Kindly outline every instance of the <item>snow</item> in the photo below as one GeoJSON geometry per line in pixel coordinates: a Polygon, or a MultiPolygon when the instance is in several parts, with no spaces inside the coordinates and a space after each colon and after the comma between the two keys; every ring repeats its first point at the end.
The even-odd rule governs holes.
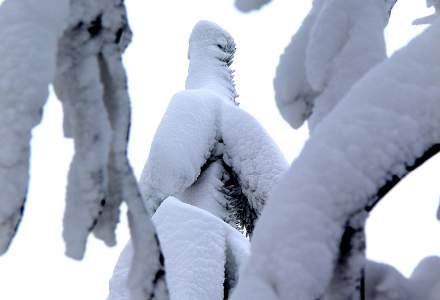
{"type": "Polygon", "coordinates": [[[79,260],[83,257],[88,234],[96,226],[98,217],[106,206],[102,218],[112,219],[106,229],[100,228],[96,235],[101,238],[109,245],[113,245],[115,241],[113,232],[118,219],[120,199],[114,200],[113,194],[120,192],[114,190],[121,182],[111,182],[113,186],[112,194],[108,194],[109,177],[107,167],[110,163],[112,170],[117,169],[112,162],[116,159],[124,160],[129,118],[128,99],[126,92],[126,81],[124,68],[120,62],[122,53],[129,42],[117,37],[122,35],[118,31],[120,27],[124,35],[131,34],[126,23],[124,6],[117,6],[110,1],[77,1],[72,3],[69,26],[60,40],[57,62],[57,72],[54,84],[54,88],[63,105],[65,116],[65,135],[74,138],[75,146],[75,154],[69,170],[63,235],[66,242],[66,254],[79,260]],[[125,132],[121,148],[120,134],[112,132],[113,127],[125,132]],[[116,157],[109,162],[110,151],[114,154],[114,147],[118,147],[116,157]],[[115,110],[115,101],[120,102],[115,110]],[[114,211],[107,213],[109,208],[114,211]],[[117,119],[124,118],[122,122],[117,119]]]}
{"type": "Polygon", "coordinates": [[[59,42],[56,75],[54,89],[63,105],[65,136],[74,138],[75,153],[69,170],[63,236],[66,243],[66,255],[76,259],[83,259],[88,236],[93,230],[94,236],[102,240],[111,247],[116,243],[115,230],[119,220],[120,206],[123,201],[127,203],[130,232],[133,242],[134,255],[129,277],[130,300],[139,300],[147,298],[167,299],[167,292],[164,275],[162,256],[154,226],[144,205],[134,174],[127,157],[127,148],[130,123],[130,100],[127,89],[127,79],[121,57],[131,40],[131,31],[128,24],[125,8],[122,2],[105,0],[95,1],[81,0],[72,2],[68,27],[59,42]]]}
{"type": "MultiPolygon", "coordinates": [[[[390,300],[394,299],[399,300],[410,300],[410,293],[408,287],[408,280],[399,273],[396,269],[389,265],[372,261],[367,261],[365,269],[365,299],[376,300],[390,300]]],[[[421,297],[420,299],[426,299],[421,297]]]]}
{"type": "Polygon", "coordinates": [[[2,58],[0,62],[0,104],[2,108],[0,112],[0,137],[2,144],[0,151],[0,189],[2,193],[0,199],[0,255],[6,252],[15,234],[21,220],[27,195],[27,187],[29,176],[29,165],[31,130],[41,121],[42,109],[48,96],[48,87],[53,78],[54,74],[57,40],[65,25],[64,21],[68,12],[68,6],[67,1],[59,1],[49,0],[41,1],[7,0],[0,5],[0,37],[2,41],[0,48],[0,54],[2,58]]]}
{"type": "MultiPolygon", "coordinates": [[[[160,206],[152,218],[157,228],[165,259],[166,275],[171,299],[180,300],[187,300],[223,299],[224,294],[225,268],[227,260],[226,253],[230,252],[239,265],[249,254],[249,243],[240,233],[218,218],[203,210],[188,204],[186,204],[175,198],[169,197],[160,206]]],[[[110,283],[110,294],[107,300],[128,300],[128,296],[126,284],[128,269],[132,256],[132,246],[129,242],[119,259],[110,283]]]]}
{"type": "Polygon", "coordinates": [[[437,18],[440,12],[440,1],[436,0],[427,0],[427,6],[429,7],[433,7],[435,10],[434,14],[420,18],[416,19],[413,23],[415,25],[419,25],[430,24],[434,22],[437,18]]]}
{"type": "Polygon", "coordinates": [[[409,278],[405,278],[392,266],[385,264],[371,261],[367,261],[366,268],[366,299],[377,300],[416,300],[420,299],[435,300],[440,299],[439,289],[440,283],[440,257],[431,256],[423,259],[418,265],[409,278]]]}
{"type": "Polygon", "coordinates": [[[237,173],[239,177],[243,192],[247,197],[252,207],[258,211],[262,210],[266,199],[268,199],[273,186],[277,183],[280,177],[287,169],[287,164],[278,148],[259,124],[252,116],[235,106],[223,106],[220,114],[221,118],[220,128],[222,139],[225,145],[224,150],[225,160],[237,173]]]}
{"type": "Polygon", "coordinates": [[[292,38],[281,57],[276,71],[276,75],[274,80],[275,100],[281,115],[293,128],[299,128],[307,118],[312,114],[314,99],[317,95],[313,90],[306,76],[305,64],[306,54],[306,50],[309,39],[310,32],[322,7],[322,1],[315,0],[311,10],[304,20],[298,31],[292,38]]]}
{"type": "MultiPolygon", "coordinates": [[[[170,102],[153,140],[149,156],[140,180],[140,186],[147,205],[153,212],[166,197],[179,195],[195,184],[203,177],[204,168],[215,161],[220,162],[224,166],[217,166],[213,187],[222,188],[222,177],[225,184],[232,175],[224,176],[225,168],[230,168],[237,175],[241,192],[246,196],[249,207],[259,213],[272,188],[287,167],[287,163],[280,151],[265,131],[254,118],[239,108],[235,102],[236,95],[232,72],[229,68],[235,51],[235,44],[231,36],[215,24],[201,20],[194,28],[190,38],[189,49],[190,64],[186,84],[186,90],[177,93],[170,102]]],[[[196,204],[201,207],[212,206],[208,210],[225,220],[225,200],[214,189],[210,188],[216,196],[204,198],[212,204],[196,204]],[[214,204],[211,199],[216,199],[214,204]]]]}
{"type": "Polygon", "coordinates": [[[236,8],[243,12],[248,12],[254,10],[260,9],[263,6],[272,1],[270,0],[236,0],[235,3],[236,8]]]}
{"type": "Polygon", "coordinates": [[[295,128],[299,128],[306,119],[312,131],[316,126],[333,108],[349,90],[354,83],[358,80],[372,67],[386,58],[386,52],[383,31],[388,19],[387,8],[384,2],[375,0],[359,1],[335,0],[331,1],[314,1],[312,9],[299,30],[281,57],[274,83],[277,104],[283,117],[295,128]]]}
{"type": "Polygon", "coordinates": [[[232,299],[315,299],[322,296],[332,276],[333,262],[338,256],[340,239],[345,225],[352,215],[364,209],[380,188],[394,175],[400,177],[405,175],[407,167],[439,140],[440,92],[436,79],[440,77],[440,69],[436,63],[440,45],[440,21],[436,21],[429,29],[387,60],[374,68],[354,86],[348,94],[316,128],[300,155],[278,185],[260,218],[253,237],[252,254],[241,274],[241,279],[232,299]]]}

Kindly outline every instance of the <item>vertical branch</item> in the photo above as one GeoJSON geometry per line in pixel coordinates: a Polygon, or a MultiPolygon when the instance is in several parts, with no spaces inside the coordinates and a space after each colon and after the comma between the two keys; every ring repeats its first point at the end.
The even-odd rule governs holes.
{"type": "Polygon", "coordinates": [[[105,101],[113,131],[112,142],[109,164],[109,188],[108,201],[99,220],[94,234],[106,238],[114,238],[114,230],[118,222],[119,208],[122,201],[126,202],[128,209],[128,215],[134,253],[129,279],[132,300],[141,300],[150,299],[165,300],[169,298],[165,278],[164,259],[154,225],[145,207],[133,172],[127,157],[128,135],[130,120],[130,106],[127,88],[125,71],[120,56],[110,48],[106,48],[100,58],[102,79],[105,89],[105,101]]]}
{"type": "Polygon", "coordinates": [[[0,74],[0,189],[0,255],[4,254],[8,249],[17,231],[24,212],[28,186],[31,131],[41,120],[44,105],[48,96],[48,87],[53,77],[57,46],[57,40],[64,27],[63,22],[68,12],[66,1],[39,1],[7,0],[1,3],[0,10],[0,74]],[[50,12],[44,9],[48,5],[52,6],[50,12]]]}

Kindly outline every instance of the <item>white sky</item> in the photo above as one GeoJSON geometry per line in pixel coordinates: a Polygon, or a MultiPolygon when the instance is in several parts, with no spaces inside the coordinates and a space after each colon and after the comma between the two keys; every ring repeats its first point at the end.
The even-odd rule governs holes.
{"type": "MultiPolygon", "coordinates": [[[[134,40],[125,57],[133,108],[133,118],[130,151],[130,158],[137,174],[139,174],[148,155],[149,146],[156,128],[171,96],[183,88],[187,70],[187,41],[193,25],[202,18],[213,21],[230,31],[236,40],[238,51],[233,67],[237,70],[236,81],[242,107],[258,119],[279,145],[289,160],[293,159],[300,151],[307,134],[305,128],[294,132],[280,117],[275,106],[272,83],[279,56],[309,9],[310,1],[276,0],[259,12],[246,15],[241,14],[233,8],[233,1],[179,0],[143,1],[127,0],[130,21],[134,32],[134,40]]],[[[56,299],[71,300],[106,299],[108,282],[117,258],[128,237],[125,215],[118,230],[119,242],[116,248],[108,248],[91,236],[84,261],[78,262],[65,258],[61,230],[67,169],[72,155],[72,142],[62,138],[62,115],[60,105],[52,96],[46,106],[43,122],[34,132],[31,177],[28,200],[22,225],[8,253],[0,258],[0,299],[14,300],[35,299],[56,299]]],[[[408,276],[417,262],[426,255],[440,255],[440,224],[434,219],[440,193],[436,170],[440,170],[440,158],[429,162],[397,187],[375,210],[368,223],[368,256],[374,259],[391,263],[408,276]]],[[[431,13],[425,7],[425,0],[400,0],[393,13],[387,34],[390,52],[399,48],[423,28],[411,26],[412,19],[431,13]]]]}

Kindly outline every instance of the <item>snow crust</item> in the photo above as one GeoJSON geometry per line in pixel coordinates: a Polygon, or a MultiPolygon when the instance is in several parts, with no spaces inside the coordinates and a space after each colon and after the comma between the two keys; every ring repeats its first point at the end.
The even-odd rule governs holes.
{"type": "Polygon", "coordinates": [[[41,120],[43,107],[48,96],[48,87],[54,76],[57,40],[65,26],[64,21],[67,17],[68,11],[68,1],[43,0],[39,1],[21,0],[5,0],[0,7],[0,37],[2,41],[0,48],[0,54],[2,58],[0,62],[0,104],[2,108],[0,112],[0,138],[2,145],[0,152],[0,188],[2,192],[0,198],[0,255],[6,252],[19,225],[23,212],[26,198],[29,175],[29,162],[31,131],[41,120]]]}
{"type": "Polygon", "coordinates": [[[274,84],[277,104],[284,119],[294,128],[299,128],[307,118],[309,127],[312,131],[316,126],[333,108],[344,96],[356,81],[360,79],[370,68],[386,58],[386,52],[383,31],[388,19],[388,12],[384,1],[371,0],[361,1],[350,1],[342,0],[322,1],[314,0],[312,9],[280,59],[274,84]]]}
{"type": "Polygon", "coordinates": [[[374,68],[354,86],[348,94],[316,128],[300,155],[278,185],[260,218],[253,239],[251,256],[241,274],[239,283],[231,299],[316,299],[322,296],[331,278],[335,260],[339,252],[339,244],[346,222],[356,213],[364,209],[368,203],[393,175],[401,177],[406,174],[406,167],[410,165],[440,139],[439,131],[440,125],[440,89],[437,82],[440,72],[437,62],[440,49],[440,21],[436,21],[432,26],[389,59],[374,68]]]}
{"type": "MultiPolygon", "coordinates": [[[[225,268],[227,260],[226,254],[230,252],[238,265],[244,261],[249,253],[249,242],[238,231],[211,214],[199,208],[186,204],[175,198],[169,197],[160,206],[153,217],[159,236],[165,258],[166,274],[168,286],[170,293],[170,299],[181,300],[189,300],[224,299],[225,268]]],[[[107,300],[128,300],[127,278],[128,270],[133,252],[131,242],[129,242],[121,255],[115,268],[113,276],[110,282],[110,294],[107,300]]]]}

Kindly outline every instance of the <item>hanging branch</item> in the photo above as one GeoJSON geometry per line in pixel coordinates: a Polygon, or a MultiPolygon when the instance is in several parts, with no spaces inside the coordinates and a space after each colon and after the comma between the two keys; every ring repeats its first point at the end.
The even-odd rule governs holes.
{"type": "Polygon", "coordinates": [[[63,236],[66,242],[66,254],[79,260],[83,257],[88,236],[92,232],[110,246],[116,244],[115,231],[119,218],[121,202],[125,201],[128,208],[128,217],[134,252],[134,256],[129,278],[130,295],[132,300],[156,299],[165,300],[169,298],[165,279],[164,260],[154,226],[144,204],[134,175],[127,157],[127,151],[130,121],[130,106],[125,69],[122,63],[122,55],[131,40],[131,34],[123,1],[106,1],[78,0],[71,3],[71,10],[76,13],[71,16],[70,23],[59,42],[57,72],[54,88],[62,102],[65,115],[65,135],[74,138],[75,146],[75,154],[69,173],[63,236]]]}
{"type": "Polygon", "coordinates": [[[67,1],[39,1],[5,0],[0,7],[0,54],[2,58],[0,64],[0,157],[0,255],[4,254],[8,249],[17,231],[24,212],[28,186],[31,131],[41,120],[43,108],[48,96],[48,87],[54,75],[57,40],[64,27],[64,21],[67,17],[68,11],[67,1]]]}

